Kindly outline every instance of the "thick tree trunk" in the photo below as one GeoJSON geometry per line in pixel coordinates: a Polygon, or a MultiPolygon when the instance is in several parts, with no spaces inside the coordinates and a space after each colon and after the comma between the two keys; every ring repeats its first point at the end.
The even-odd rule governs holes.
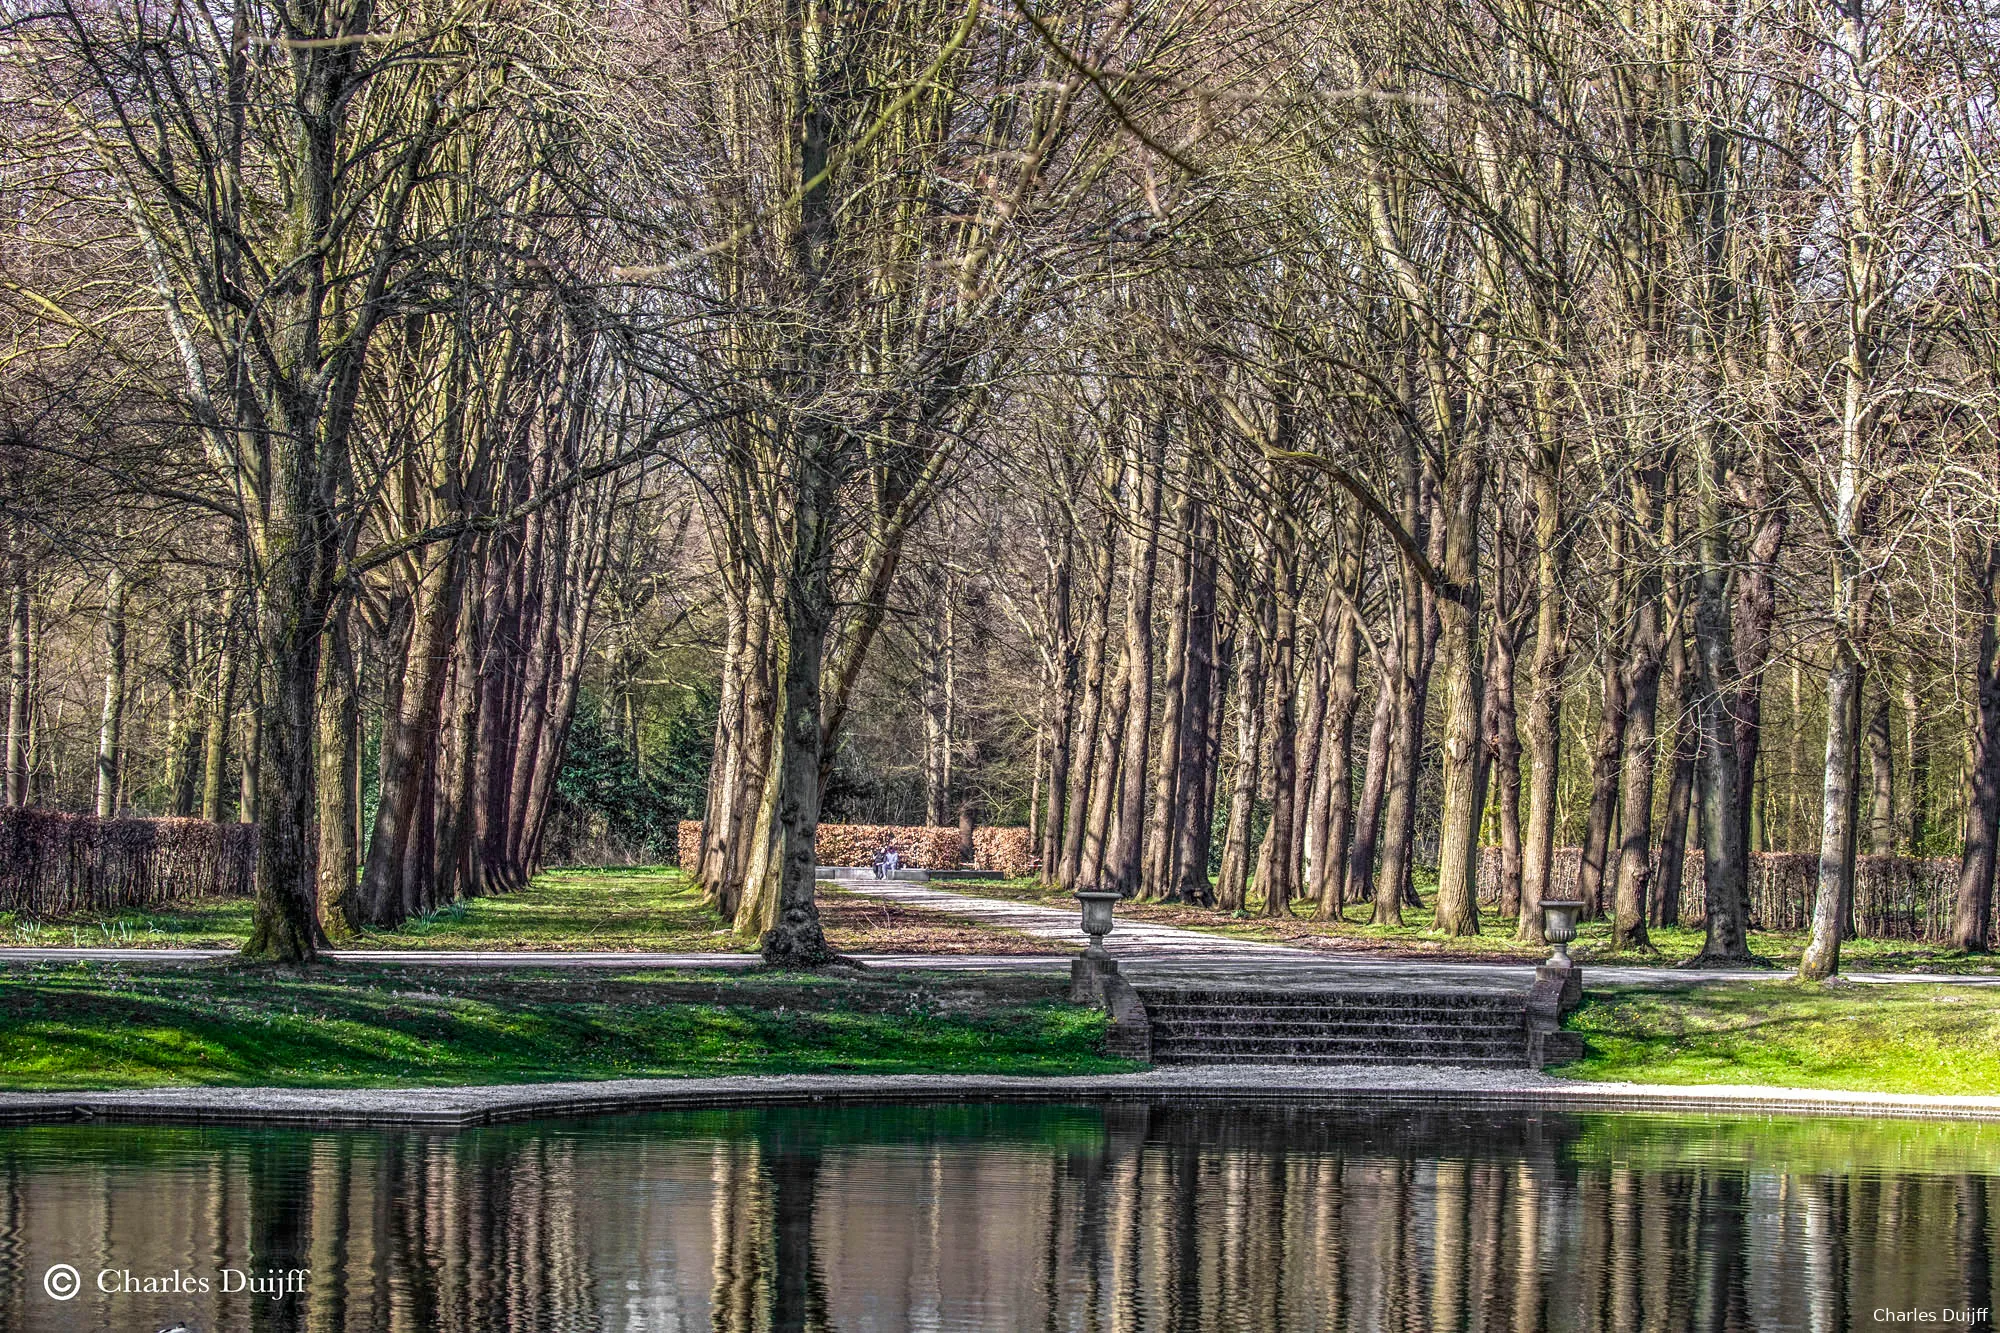
{"type": "Polygon", "coordinates": [[[259,822],[262,806],[263,779],[262,732],[257,720],[261,713],[265,696],[263,665],[253,648],[247,664],[246,711],[242,740],[237,818],[239,822],[253,824],[259,822]]]}
{"type": "Polygon", "coordinates": [[[746,631],[740,680],[741,702],[731,762],[724,778],[729,787],[722,819],[722,844],[708,859],[709,894],[721,914],[734,918],[741,907],[754,840],[754,829],[764,797],[776,732],[776,664],[782,653],[775,624],[776,606],[761,584],[753,584],[748,594],[746,631]]]}
{"type": "Polygon", "coordinates": [[[781,833],[782,857],[776,920],[760,941],[763,957],[772,966],[817,967],[833,960],[821,928],[815,900],[822,740],[821,676],[826,639],[833,612],[830,582],[836,485],[825,441],[815,437],[804,442],[795,476],[792,552],[784,589],[785,659],[779,727],[780,763],[776,814],[781,833]]]}
{"type": "Polygon", "coordinates": [[[596,572],[602,569],[601,533],[598,547],[588,553],[579,553],[579,564],[594,571],[587,575],[581,567],[569,569],[562,583],[567,592],[560,614],[556,661],[546,713],[532,723],[545,733],[529,783],[529,799],[524,818],[527,835],[525,861],[530,874],[542,865],[543,838],[579,691],[597,589],[596,572]]]}
{"type": "Polygon", "coordinates": [[[1054,675],[1049,735],[1048,785],[1040,832],[1040,878],[1046,883],[1057,883],[1064,838],[1064,811],[1069,790],[1074,780],[1072,748],[1078,705],[1079,663],[1071,617],[1071,572],[1065,541],[1065,555],[1056,563],[1051,582],[1049,619],[1055,636],[1053,668],[1054,675]]]}
{"type": "Polygon", "coordinates": [[[1294,896],[1317,898],[1316,887],[1322,879],[1315,871],[1324,854],[1326,788],[1322,753],[1326,740],[1327,709],[1332,681],[1332,660],[1337,631],[1342,617],[1336,589],[1329,588],[1317,621],[1309,668],[1301,670],[1299,685],[1306,711],[1300,721],[1294,792],[1296,866],[1294,896]]]}
{"type": "Polygon", "coordinates": [[[703,832],[694,865],[681,868],[703,887],[704,897],[712,904],[718,903],[722,861],[728,853],[732,803],[736,795],[735,769],[741,764],[746,644],[749,614],[745,585],[752,574],[744,569],[735,578],[721,577],[724,633],[716,727],[712,745],[703,813],[703,832]]]}
{"type": "Polygon", "coordinates": [[[1425,707],[1423,690],[1425,667],[1423,646],[1425,611],[1420,581],[1407,559],[1402,564],[1402,585],[1393,722],[1389,743],[1381,829],[1382,853],[1373,884],[1373,909],[1370,925],[1401,926],[1405,879],[1411,872],[1414,813],[1425,707]]]}
{"type": "MultiPolygon", "coordinates": [[[[422,799],[442,730],[444,692],[456,649],[467,552],[460,541],[438,552],[412,590],[410,632],[401,689],[383,721],[379,799],[360,886],[348,901],[350,926],[394,927],[424,905],[424,885],[410,876],[421,860],[423,878],[428,878],[429,857],[421,855],[415,843],[429,828],[422,799]]],[[[549,727],[552,718],[545,714],[523,718],[527,726],[539,730],[549,727]]],[[[515,807],[517,819],[525,807],[515,807]]]]}
{"type": "Polygon", "coordinates": [[[1585,904],[1584,919],[1589,920],[1604,916],[1604,881],[1610,858],[1614,820],[1617,814],[1624,732],[1627,719],[1625,685],[1616,654],[1607,639],[1600,661],[1601,693],[1599,719],[1590,772],[1591,793],[1579,866],[1576,894],[1585,904]]]}
{"type": "Polygon", "coordinates": [[[781,893],[784,845],[777,813],[781,790],[784,737],[775,727],[768,738],[770,752],[760,766],[764,781],[754,799],[746,803],[743,829],[747,844],[740,849],[741,879],[731,890],[736,903],[732,926],[736,935],[756,943],[776,924],[781,893]]]}
{"type": "MultiPolygon", "coordinates": [[[[445,700],[434,825],[436,857],[432,875],[440,899],[446,903],[478,894],[472,851],[472,807],[477,760],[476,751],[481,693],[477,686],[476,664],[484,643],[483,608],[477,595],[461,598],[460,616],[445,700]]],[[[474,556],[471,569],[484,570],[484,557],[474,556]]]]}
{"type": "Polygon", "coordinates": [[[104,624],[105,660],[104,685],[96,761],[95,813],[100,820],[115,817],[117,810],[126,688],[126,578],[123,570],[113,566],[106,579],[104,624]]]}
{"type": "Polygon", "coordinates": [[[1612,946],[1616,949],[1651,949],[1647,928],[1651,871],[1651,826],[1657,750],[1657,713],[1661,649],[1660,604],[1653,587],[1642,587],[1624,673],[1623,771],[1619,784],[1621,804],[1619,815],[1620,834],[1613,908],[1612,946]]]}
{"type": "Polygon", "coordinates": [[[1996,838],[2000,838],[2000,541],[1989,544],[1984,561],[1972,570],[1979,629],[1977,652],[1972,664],[1976,719],[1969,736],[1970,759],[1963,845],[1953,920],[1953,943],[1962,950],[1984,952],[1989,948],[1996,860],[1996,838]]]}
{"type": "Polygon", "coordinates": [[[233,709],[237,673],[235,646],[230,640],[229,627],[225,624],[218,650],[214,686],[209,695],[207,719],[205,726],[203,773],[199,814],[202,819],[212,822],[221,822],[229,753],[230,719],[233,709]]]}
{"type": "Polygon", "coordinates": [[[6,803],[11,806],[26,806],[29,798],[30,658],[30,588],[24,540],[16,523],[8,561],[9,619],[9,684],[5,760],[6,803]]]}
{"type": "Polygon", "coordinates": [[[1538,437],[1529,475],[1535,514],[1535,650],[1530,666],[1525,726],[1529,759],[1527,786],[1528,811],[1523,850],[1521,901],[1516,938],[1529,943],[1544,943],[1542,901],[1548,894],[1555,842],[1561,754],[1561,708],[1568,654],[1565,574],[1567,520],[1560,507],[1561,436],[1552,426],[1547,379],[1538,377],[1534,385],[1538,437]]]}
{"type": "Polygon", "coordinates": [[[256,901],[245,956],[283,962],[313,961],[326,941],[317,917],[317,698],[320,644],[334,600],[333,577],[341,550],[329,479],[345,471],[313,447],[288,440],[273,449],[276,472],[269,509],[254,543],[259,576],[253,582],[272,695],[264,707],[262,747],[273,785],[261,819],[256,901]]]}
{"type": "Polygon", "coordinates": [[[954,577],[947,571],[936,582],[929,597],[937,617],[931,624],[933,642],[923,659],[923,713],[926,825],[942,828],[947,822],[952,799],[956,693],[956,591],[954,577]]]}
{"type": "Polygon", "coordinates": [[[525,556],[525,533],[501,531],[489,545],[484,601],[491,621],[490,646],[479,662],[478,683],[480,695],[474,815],[473,854],[481,893],[497,893],[513,888],[508,860],[506,794],[511,786],[514,738],[510,720],[517,715],[520,661],[516,648],[525,632],[521,613],[524,584],[521,569],[525,556]]]}
{"type": "Polygon", "coordinates": [[[1519,917],[1522,902],[1523,854],[1520,799],[1522,747],[1519,734],[1515,689],[1519,629],[1518,620],[1505,624],[1496,619],[1490,642],[1487,695],[1491,705],[1487,742],[1495,791],[1500,856],[1499,915],[1505,921],[1519,917]]]}
{"type": "Polygon", "coordinates": [[[1214,860],[1213,831],[1228,724],[1227,711],[1224,702],[1228,684],[1234,674],[1235,633],[1231,622],[1218,620],[1217,625],[1222,636],[1215,654],[1209,679],[1209,728],[1204,740],[1203,786],[1198,802],[1204,821],[1202,836],[1203,859],[1199,861],[1202,891],[1212,899],[1212,884],[1208,878],[1210,861],[1214,860]]]}
{"type": "Polygon", "coordinates": [[[1296,683],[1296,583],[1289,540],[1278,546],[1275,605],[1271,619],[1273,633],[1269,649],[1267,715],[1264,730],[1269,738],[1270,757],[1268,778],[1271,812],[1259,858],[1257,887],[1264,895],[1264,913],[1267,917],[1290,916],[1289,902],[1295,891],[1298,861],[1296,844],[1297,732],[1295,715],[1296,683]]]}
{"type": "Polygon", "coordinates": [[[1097,770],[1099,736],[1104,720],[1106,684],[1105,680],[1110,610],[1115,575],[1116,515],[1107,513],[1096,564],[1085,628],[1082,699],[1075,754],[1081,766],[1070,786],[1063,838],[1063,855],[1057,882],[1067,891],[1078,887],[1083,864],[1085,838],[1094,793],[1106,776],[1097,770]]]}
{"type": "Polygon", "coordinates": [[[1194,533],[1199,505],[1188,490],[1176,503],[1174,525],[1178,553],[1174,568],[1174,592],[1164,662],[1165,674],[1161,691],[1161,720],[1158,762],[1154,769],[1153,792],[1138,893],[1151,899],[1169,896],[1173,870],[1174,813],[1182,766],[1183,719],[1188,700],[1189,623],[1192,613],[1194,562],[1194,533]]]}
{"type": "Polygon", "coordinates": [[[1400,673],[1396,643],[1393,637],[1379,666],[1376,692],[1366,746],[1366,768],[1356,812],[1354,829],[1345,876],[1343,901],[1357,904],[1371,901],[1375,895],[1375,864],[1392,742],[1392,730],[1396,713],[1396,682],[1400,673]]]}
{"type": "Polygon", "coordinates": [[[350,932],[354,909],[350,899],[356,890],[360,784],[361,738],[358,684],[348,625],[351,613],[343,609],[329,624],[321,666],[322,674],[318,704],[318,913],[324,932],[335,939],[350,932]]]}
{"type": "Polygon", "coordinates": [[[1448,936],[1471,936],[1481,932],[1476,890],[1480,824],[1485,800],[1483,713],[1485,690],[1479,561],[1481,516],[1486,485],[1483,442],[1470,427],[1451,449],[1443,499],[1444,583],[1435,596],[1446,689],[1442,751],[1440,845],[1434,929],[1448,936]]]}
{"type": "Polygon", "coordinates": [[[1746,864],[1743,858],[1738,756],[1732,713],[1735,653],[1731,639],[1727,589],[1730,574],[1727,530],[1721,494],[1723,462],[1716,441],[1704,436],[1705,449],[1697,461],[1697,529],[1701,533],[1694,624],[1695,661],[1697,670],[1697,795],[1704,860],[1706,939],[1699,957],[1702,962],[1749,962],[1746,864]]]}
{"type": "Polygon", "coordinates": [[[1125,646],[1126,695],[1116,801],[1100,886],[1129,898],[1140,890],[1149,741],[1153,712],[1153,594],[1158,561],[1166,426],[1160,421],[1151,458],[1135,448],[1133,462],[1135,511],[1128,570],[1128,609],[1125,646]]]}
{"type": "Polygon", "coordinates": [[[1479,824],[1483,807],[1480,758],[1484,680],[1477,620],[1477,590],[1467,593],[1471,604],[1462,604],[1448,597],[1440,599],[1441,653],[1446,675],[1442,785],[1443,809],[1440,837],[1435,929],[1449,937],[1480,934],[1476,889],[1479,824]]]}
{"type": "Polygon", "coordinates": [[[1197,523],[1191,557],[1187,652],[1179,759],[1173,827],[1173,855],[1165,898],[1206,906],[1214,901],[1207,868],[1212,837],[1214,791],[1221,714],[1220,685],[1227,669],[1217,660],[1216,561],[1212,543],[1212,520],[1204,513],[1197,523]]]}
{"type": "Polygon", "coordinates": [[[1261,766],[1264,671],[1264,644],[1256,625],[1245,623],[1239,629],[1239,641],[1233,695],[1236,711],[1236,756],[1222,858],[1215,887],[1216,906],[1227,911],[1240,911],[1245,905],[1250,868],[1250,831],[1261,766]]]}
{"type": "Polygon", "coordinates": [[[506,802],[505,826],[510,882],[524,888],[532,876],[536,827],[535,783],[545,749],[556,742],[549,720],[556,717],[554,698],[561,654],[559,606],[566,572],[568,535],[558,513],[543,509],[529,519],[538,531],[528,566],[528,593],[523,602],[525,658],[519,708],[508,718],[514,739],[506,802]]]}
{"type": "Polygon", "coordinates": [[[1679,926],[1689,817],[1695,773],[1698,728],[1695,719],[1694,674],[1688,660],[1679,607],[1669,612],[1669,676],[1674,704],[1674,742],[1669,783],[1664,812],[1658,865],[1652,893],[1652,924],[1666,926],[1679,926]]]}
{"type": "Polygon", "coordinates": [[[1311,877],[1307,890],[1317,903],[1319,920],[1332,920],[1344,916],[1344,891],[1354,823],[1352,783],[1353,727],[1358,698],[1357,682],[1360,647],[1359,625],[1352,611],[1342,611],[1337,617],[1319,770],[1314,782],[1314,825],[1310,831],[1311,877]]]}
{"type": "Polygon", "coordinates": [[[1757,772],[1762,736],[1763,673],[1768,663],[1776,607],[1775,570],[1786,527],[1784,506],[1770,503],[1761,459],[1757,462],[1749,503],[1755,521],[1745,555],[1745,565],[1736,575],[1737,594],[1732,625],[1737,688],[1730,708],[1737,773],[1738,812],[1735,826],[1740,845],[1737,861],[1746,868],[1744,887],[1747,896],[1749,853],[1753,849],[1752,822],[1758,796],[1757,772]]]}
{"type": "Polygon", "coordinates": [[[186,818],[196,812],[198,760],[203,735],[196,721],[196,693],[197,655],[189,621],[178,617],[169,624],[166,636],[168,710],[164,777],[169,815],[186,818]]]}
{"type": "Polygon", "coordinates": [[[1800,976],[1808,980],[1823,980],[1838,971],[1841,938],[1847,934],[1851,908],[1856,839],[1858,724],[1861,686],[1859,665],[1845,644],[1836,644],[1833,663],[1827,677],[1827,720],[1819,866],[1808,942],[1801,959],[1800,976]]]}
{"type": "Polygon", "coordinates": [[[1130,682],[1128,676],[1130,663],[1121,661],[1117,677],[1105,692],[1103,712],[1092,762],[1093,782],[1089,805],[1086,811],[1077,880],[1078,889],[1105,889],[1104,874],[1123,760],[1122,749],[1130,682]]]}
{"type": "Polygon", "coordinates": [[[1890,701],[1880,672],[1871,673],[1870,706],[1866,740],[1870,767],[1869,841],[1871,855],[1889,856],[1895,854],[1897,838],[1893,804],[1893,788],[1894,782],[1890,701]]]}
{"type": "Polygon", "coordinates": [[[1925,854],[1929,820],[1927,791],[1929,780],[1928,753],[1924,736],[1923,705],[1918,682],[1919,663],[1912,653],[1904,681],[1903,700],[1905,713],[1906,799],[1905,818],[1908,842],[1908,855],[1919,858],[1925,854]]]}

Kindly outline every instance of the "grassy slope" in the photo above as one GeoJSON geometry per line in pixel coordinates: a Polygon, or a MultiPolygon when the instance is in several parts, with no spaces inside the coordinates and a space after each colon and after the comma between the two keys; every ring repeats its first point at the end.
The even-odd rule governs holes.
{"type": "Polygon", "coordinates": [[[719,974],[573,976],[544,971],[448,972],[353,964],[303,972],[213,964],[154,966],[74,964],[0,972],[0,1087],[15,1090],[184,1084],[348,1087],[526,1082],[557,1079],[808,1071],[1086,1073],[1133,1067],[1099,1056],[1105,1017],[1061,1003],[1057,978],[905,974],[896,979],[843,976],[766,978],[719,974]]]}
{"type": "Polygon", "coordinates": [[[1566,1024],[1586,1040],[1586,1058],[1555,1071],[1567,1077],[1669,1084],[1733,1083],[1906,1093],[2000,1095],[2000,988],[1911,984],[1856,986],[1772,982],[1591,993],[1566,1024]]]}

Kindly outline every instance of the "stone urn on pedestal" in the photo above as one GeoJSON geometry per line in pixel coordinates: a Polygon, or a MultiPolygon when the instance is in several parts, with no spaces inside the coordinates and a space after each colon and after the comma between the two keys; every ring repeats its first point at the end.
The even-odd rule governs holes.
{"type": "Polygon", "coordinates": [[[1581,900],[1543,900],[1541,905],[1545,938],[1552,947],[1551,957],[1538,967],[1538,977],[1547,976],[1559,978],[1562,984],[1562,1007],[1565,1011],[1581,1001],[1581,970],[1568,955],[1569,944],[1576,938],[1578,921],[1585,905],[1581,900]]]}
{"type": "Polygon", "coordinates": [[[1075,894],[1081,905],[1082,928],[1089,941],[1082,955],[1073,960],[1070,999],[1076,1003],[1104,1004],[1106,995],[1105,979],[1117,973],[1117,963],[1104,948],[1103,940],[1114,928],[1113,906],[1121,899],[1117,892],[1081,891],[1075,894]]]}

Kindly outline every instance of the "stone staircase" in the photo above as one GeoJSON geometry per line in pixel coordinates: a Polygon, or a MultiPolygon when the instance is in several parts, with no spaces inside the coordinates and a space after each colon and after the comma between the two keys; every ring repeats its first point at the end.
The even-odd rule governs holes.
{"type": "Polygon", "coordinates": [[[1150,1029],[1151,1057],[1155,1064],[1419,1064],[1505,1068],[1527,1068],[1540,1047],[1531,1042],[1530,994],[1524,990],[1428,989],[1394,993],[1359,988],[1279,989],[1206,988],[1138,985],[1150,1029]]]}

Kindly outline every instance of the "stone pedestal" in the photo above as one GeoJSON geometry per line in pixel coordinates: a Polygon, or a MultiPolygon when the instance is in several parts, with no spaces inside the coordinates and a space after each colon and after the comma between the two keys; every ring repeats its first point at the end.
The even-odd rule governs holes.
{"type": "Polygon", "coordinates": [[[1110,1009],[1107,999],[1107,981],[1118,974],[1118,963],[1104,951],[1087,951],[1073,959],[1069,995],[1070,1002],[1110,1009]]]}
{"type": "Polygon", "coordinates": [[[1539,1068],[1580,1058],[1584,1053],[1581,1036],[1561,1030],[1561,1016],[1580,1003],[1582,969],[1564,956],[1538,965],[1535,982],[1530,991],[1528,1013],[1529,1067],[1539,1068]]]}
{"type": "Polygon", "coordinates": [[[1553,983],[1558,986],[1559,1002],[1558,1012],[1565,1013],[1577,1006],[1581,999],[1581,967],[1565,959],[1560,961],[1552,960],[1538,965],[1536,975],[1538,987],[1544,983],[1553,983]]]}

